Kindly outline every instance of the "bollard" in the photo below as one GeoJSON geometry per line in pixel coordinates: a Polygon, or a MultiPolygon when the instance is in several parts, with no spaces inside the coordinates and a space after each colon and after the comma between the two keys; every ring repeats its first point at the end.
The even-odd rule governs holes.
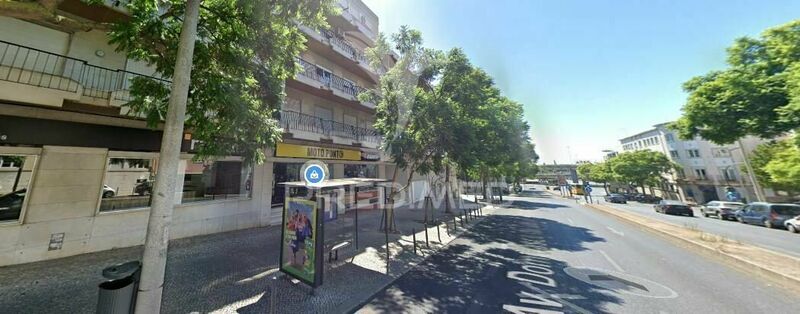
{"type": "Polygon", "coordinates": [[[428,234],[428,227],[426,223],[424,224],[425,230],[425,237],[426,245],[429,249],[430,248],[428,234]]]}
{"type": "Polygon", "coordinates": [[[464,227],[465,223],[464,221],[464,217],[462,215],[461,218],[460,222],[462,227],[464,227]]]}
{"type": "Polygon", "coordinates": [[[413,244],[414,254],[417,255],[417,249],[416,234],[415,229],[412,228],[412,238],[413,244]]]}
{"type": "Polygon", "coordinates": [[[438,223],[436,226],[437,233],[437,237],[440,244],[442,243],[440,231],[440,226],[438,223]]]}
{"type": "Polygon", "coordinates": [[[453,227],[455,233],[456,230],[457,232],[457,225],[456,216],[453,216],[454,228],[453,227]]]}
{"type": "Polygon", "coordinates": [[[451,234],[449,226],[449,224],[445,219],[444,224],[445,222],[446,233],[449,237],[451,234]]]}

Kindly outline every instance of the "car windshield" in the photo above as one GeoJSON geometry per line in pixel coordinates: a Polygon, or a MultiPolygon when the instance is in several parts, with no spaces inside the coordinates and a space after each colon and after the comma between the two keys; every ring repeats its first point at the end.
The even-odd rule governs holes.
{"type": "Polygon", "coordinates": [[[774,212],[780,215],[800,215],[800,206],[796,205],[773,205],[772,208],[774,212]]]}

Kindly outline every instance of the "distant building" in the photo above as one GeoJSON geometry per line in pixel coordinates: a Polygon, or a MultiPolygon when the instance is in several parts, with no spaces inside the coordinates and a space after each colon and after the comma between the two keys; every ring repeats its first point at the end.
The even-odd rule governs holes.
{"type": "MultiPolygon", "coordinates": [[[[753,137],[744,137],[737,143],[725,145],[718,145],[699,137],[691,140],[681,140],[675,132],[667,128],[668,123],[656,124],[652,129],[624,138],[620,140],[623,151],[650,150],[663,153],[672,161],[683,168],[663,176],[664,180],[657,186],[649,187],[656,195],[666,198],[702,203],[714,200],[724,200],[726,187],[733,187],[738,191],[749,201],[755,201],[755,191],[749,177],[741,171],[744,162],[742,148],[745,154],[750,154],[757,146],[766,141],[753,137]]],[[[765,195],[774,196],[769,190],[765,195]]]]}
{"type": "Polygon", "coordinates": [[[577,164],[544,164],[539,166],[539,171],[536,177],[539,181],[543,183],[554,184],[558,184],[560,179],[561,179],[573,182],[578,182],[577,168],[577,164]]]}

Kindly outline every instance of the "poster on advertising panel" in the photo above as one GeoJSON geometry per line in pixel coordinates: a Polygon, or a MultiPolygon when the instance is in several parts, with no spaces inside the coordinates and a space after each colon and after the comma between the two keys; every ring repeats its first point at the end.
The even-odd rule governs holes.
{"type": "Polygon", "coordinates": [[[284,210],[284,221],[282,238],[281,270],[288,274],[313,286],[315,285],[316,263],[316,242],[317,230],[315,230],[317,219],[316,202],[305,199],[295,198],[287,198],[284,210]]]}

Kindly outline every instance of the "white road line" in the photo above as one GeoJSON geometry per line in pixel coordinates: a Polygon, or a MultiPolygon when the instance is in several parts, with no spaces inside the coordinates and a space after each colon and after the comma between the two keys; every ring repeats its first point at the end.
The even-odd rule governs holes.
{"type": "Polygon", "coordinates": [[[620,236],[624,236],[624,233],[620,231],[616,230],[613,228],[607,226],[607,230],[608,229],[612,232],[620,236]]]}
{"type": "Polygon", "coordinates": [[[619,272],[624,273],[624,271],[607,253],[602,250],[598,250],[598,252],[602,254],[613,267],[619,272]]]}

